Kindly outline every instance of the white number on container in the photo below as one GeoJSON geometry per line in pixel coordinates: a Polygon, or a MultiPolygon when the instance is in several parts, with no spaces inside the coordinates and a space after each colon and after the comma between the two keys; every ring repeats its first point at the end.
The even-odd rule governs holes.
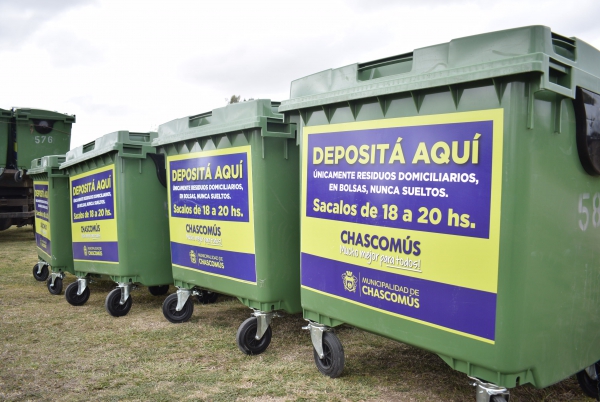
{"type": "Polygon", "coordinates": [[[596,228],[600,226],[600,193],[595,193],[593,199],[593,204],[592,202],[593,207],[592,222],[593,226],[596,228]]]}
{"type": "Polygon", "coordinates": [[[585,216],[585,220],[583,223],[581,219],[579,221],[579,226],[582,231],[586,231],[588,225],[589,219],[589,213],[587,207],[583,205],[583,200],[589,199],[590,196],[589,193],[584,193],[579,195],[579,214],[584,214],[585,216]]]}
{"type": "Polygon", "coordinates": [[[51,143],[53,142],[53,137],[51,136],[35,136],[35,142],[36,144],[51,143]]]}

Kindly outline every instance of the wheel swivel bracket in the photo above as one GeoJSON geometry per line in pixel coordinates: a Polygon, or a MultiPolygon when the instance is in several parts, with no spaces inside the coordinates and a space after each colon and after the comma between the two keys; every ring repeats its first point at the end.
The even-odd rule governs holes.
{"type": "Polygon", "coordinates": [[[124,305],[128,299],[130,295],[130,292],[132,288],[132,284],[129,282],[125,282],[127,283],[118,283],[118,287],[121,288],[121,294],[120,305],[124,305]]]}
{"type": "Polygon", "coordinates": [[[273,317],[281,317],[277,312],[271,311],[267,312],[258,310],[254,310],[251,315],[257,318],[257,329],[255,337],[256,340],[260,340],[264,335],[271,322],[273,317]]]}
{"type": "Polygon", "coordinates": [[[179,312],[182,310],[187,301],[191,295],[196,293],[198,293],[189,289],[182,288],[178,288],[177,293],[177,302],[176,311],[179,312]]]}
{"type": "Polygon", "coordinates": [[[50,275],[50,287],[54,287],[56,277],[57,278],[64,279],[64,278],[66,275],[62,272],[57,272],[59,273],[52,272],[50,275]]]}
{"type": "Polygon", "coordinates": [[[477,378],[469,376],[469,379],[473,380],[472,384],[476,389],[476,402],[490,402],[492,396],[499,396],[503,397],[506,402],[510,401],[509,400],[509,392],[507,388],[498,386],[494,384],[485,382],[477,378]]]}
{"type": "Polygon", "coordinates": [[[308,324],[304,327],[302,329],[310,331],[311,339],[314,348],[318,355],[321,360],[324,356],[322,339],[323,337],[323,333],[332,329],[330,327],[320,324],[313,321],[307,320],[308,324]]]}
{"type": "Polygon", "coordinates": [[[80,296],[85,290],[87,286],[87,278],[85,277],[80,277],[77,279],[78,285],[77,297],[78,296],[80,296]]]}
{"type": "Polygon", "coordinates": [[[595,363],[590,366],[586,367],[585,370],[587,374],[592,380],[597,381],[598,381],[598,374],[596,369],[596,365],[595,363]]]}

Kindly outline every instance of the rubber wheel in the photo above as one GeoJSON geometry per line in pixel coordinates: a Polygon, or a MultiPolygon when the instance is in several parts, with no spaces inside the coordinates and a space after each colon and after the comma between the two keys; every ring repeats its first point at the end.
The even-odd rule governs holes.
{"type": "Polygon", "coordinates": [[[495,395],[491,397],[490,402],[506,402],[506,400],[503,396],[495,395]]]}
{"type": "Polygon", "coordinates": [[[59,295],[62,293],[63,285],[63,281],[60,277],[56,277],[54,281],[54,285],[53,287],[51,286],[52,280],[52,278],[48,278],[47,281],[47,287],[49,292],[54,295],[59,295]]]}
{"type": "Polygon", "coordinates": [[[36,280],[41,282],[46,281],[49,275],[49,271],[48,266],[47,264],[42,267],[40,274],[38,274],[38,264],[35,264],[33,268],[33,275],[36,280]]]}
{"type": "Polygon", "coordinates": [[[83,305],[88,301],[90,294],[90,289],[86,285],[86,287],[81,295],[77,295],[78,289],[78,282],[76,281],[67,286],[65,293],[65,297],[68,303],[74,306],[79,306],[83,305]]]}
{"type": "Polygon", "coordinates": [[[168,296],[163,303],[162,309],[164,315],[166,319],[172,323],[180,323],[187,322],[191,317],[193,313],[194,308],[192,300],[188,298],[181,311],[176,311],[177,304],[178,300],[176,293],[168,296]]]}
{"type": "Polygon", "coordinates": [[[131,295],[123,305],[120,304],[121,296],[121,288],[116,288],[110,292],[106,298],[105,303],[105,308],[109,314],[115,317],[119,317],[127,315],[132,305],[132,299],[131,295]]]}
{"type": "Polygon", "coordinates": [[[197,295],[196,299],[199,304],[211,304],[215,303],[218,298],[219,294],[218,293],[204,290],[202,290],[198,296],[197,295]]]}
{"type": "Polygon", "coordinates": [[[343,347],[337,336],[331,332],[327,331],[323,333],[322,341],[324,357],[321,360],[315,349],[313,348],[315,364],[321,373],[332,378],[336,378],[340,376],[343,370],[345,362],[345,357],[343,347]]]}
{"type": "Polygon", "coordinates": [[[148,289],[150,293],[154,296],[161,296],[166,294],[169,290],[169,285],[160,285],[158,286],[149,286],[148,289]]]}
{"type": "Polygon", "coordinates": [[[264,352],[270,344],[272,336],[272,331],[270,326],[269,326],[261,339],[256,341],[255,337],[257,332],[257,317],[250,317],[242,323],[238,329],[236,337],[238,348],[244,353],[250,355],[257,355],[264,352]]]}
{"type": "MultiPolygon", "coordinates": [[[[576,374],[577,379],[582,390],[586,395],[592,398],[598,399],[599,393],[598,387],[600,382],[597,380],[593,380],[584,369],[576,374]]],[[[600,362],[595,363],[596,371],[600,376],[600,362]]]]}
{"type": "MultiPolygon", "coordinates": [[[[0,219],[0,231],[6,230],[12,226],[12,219],[8,218],[6,219],[0,219]]],[[[34,234],[35,232],[35,226],[34,228],[34,234]]],[[[0,176],[1,178],[1,174],[0,176]]]]}

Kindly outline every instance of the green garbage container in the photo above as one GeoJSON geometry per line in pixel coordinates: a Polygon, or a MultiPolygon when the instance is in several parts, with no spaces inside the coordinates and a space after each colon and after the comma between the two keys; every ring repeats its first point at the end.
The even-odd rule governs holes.
{"type": "Polygon", "coordinates": [[[70,146],[71,131],[72,125],[76,119],[74,115],[63,114],[46,110],[26,108],[14,108],[13,113],[15,130],[14,135],[15,142],[14,147],[14,160],[18,169],[27,169],[33,159],[46,155],[53,155],[62,154],[69,150],[70,146]]]}
{"type": "Polygon", "coordinates": [[[59,169],[61,163],[65,162],[65,155],[52,155],[32,160],[28,175],[33,179],[33,188],[35,203],[35,235],[39,262],[33,266],[33,277],[39,280],[47,280],[47,288],[51,294],[57,295],[62,292],[64,276],[68,273],[74,274],[70,220],[70,212],[69,181],[66,171],[59,169]],[[48,278],[50,267],[52,271],[51,277],[48,278]]]}
{"type": "Polygon", "coordinates": [[[261,99],[226,106],[206,113],[174,120],[159,127],[158,137],[153,143],[159,152],[166,154],[171,251],[173,278],[178,291],[167,298],[163,305],[163,313],[168,320],[175,323],[187,321],[194,311],[190,296],[209,291],[233,296],[255,311],[238,329],[237,342],[240,349],[246,354],[260,354],[267,348],[271,340],[270,321],[280,311],[296,313],[301,311],[299,285],[299,151],[295,143],[295,124],[283,123],[283,115],[276,113],[277,103],[261,99]]]}
{"type": "Polygon", "coordinates": [[[4,230],[13,225],[21,226],[30,224],[34,226],[34,209],[33,182],[26,173],[33,159],[40,158],[47,155],[61,155],[69,151],[72,125],[75,121],[75,116],[37,109],[23,108],[15,108],[10,111],[0,109],[0,200],[0,230],[4,230]]]}
{"type": "Polygon", "coordinates": [[[156,132],[140,133],[118,131],[103,136],[92,142],[69,151],[66,155],[66,161],[59,167],[68,173],[70,184],[71,226],[75,275],[79,278],[65,290],[65,297],[71,305],[83,305],[89,297],[88,279],[93,276],[107,276],[119,285],[107,296],[105,306],[108,313],[114,316],[125,316],[132,306],[131,290],[134,283],[147,286],[153,295],[166,294],[172,281],[168,236],[167,199],[166,189],[159,179],[157,168],[164,168],[164,160],[156,154],[151,142],[156,136],[156,132]]]}
{"type": "Polygon", "coordinates": [[[10,121],[13,113],[9,110],[0,109],[0,169],[6,168],[7,163],[9,138],[10,128],[10,121]]]}
{"type": "Polygon", "coordinates": [[[544,388],[589,366],[588,382],[597,383],[594,363],[600,359],[600,317],[595,309],[600,296],[600,168],[598,147],[600,136],[600,52],[579,39],[563,37],[542,26],[531,26],[458,39],[397,56],[320,72],[291,82],[291,97],[279,106],[289,122],[298,122],[302,160],[301,257],[302,307],[311,333],[316,365],[326,376],[339,376],[344,364],[343,347],[331,328],[344,323],[436,353],[452,367],[478,379],[479,389],[501,399],[509,387],[527,383],[544,388]]]}

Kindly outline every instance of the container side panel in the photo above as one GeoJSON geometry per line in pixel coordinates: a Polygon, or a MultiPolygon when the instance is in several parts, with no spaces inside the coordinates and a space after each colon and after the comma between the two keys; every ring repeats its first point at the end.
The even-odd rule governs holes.
{"type": "Polygon", "coordinates": [[[600,239],[600,180],[584,171],[577,152],[574,109],[571,100],[546,91],[524,97],[527,92],[527,84],[515,82],[509,92],[512,99],[505,148],[510,156],[506,161],[501,244],[498,322],[502,324],[498,334],[506,341],[493,360],[502,371],[507,372],[518,367],[529,367],[533,371],[536,386],[545,387],[569,376],[600,359],[600,321],[594,309],[600,297],[600,282],[598,274],[600,255],[597,250],[600,239]],[[534,114],[533,127],[525,130],[528,104],[534,114]]]}
{"type": "Polygon", "coordinates": [[[300,198],[299,187],[300,179],[298,147],[291,140],[276,138],[265,138],[257,135],[253,137],[252,148],[263,152],[253,152],[253,176],[255,229],[257,256],[257,276],[259,300],[269,301],[282,301],[282,308],[289,313],[300,312],[300,235],[299,231],[300,215],[300,198]]]}
{"type": "Polygon", "coordinates": [[[70,201],[69,194],[70,190],[69,181],[67,176],[57,177],[50,175],[49,180],[50,184],[49,189],[49,197],[50,217],[52,236],[52,260],[51,264],[53,272],[64,271],[74,273],[73,263],[72,242],[70,211],[70,201]]]}
{"type": "Polygon", "coordinates": [[[7,111],[0,109],[0,168],[6,167],[8,160],[9,145],[10,131],[10,111],[7,111]]]}
{"type": "Polygon", "coordinates": [[[118,156],[115,163],[117,175],[115,179],[116,193],[116,209],[118,236],[119,240],[118,245],[118,274],[113,274],[115,281],[127,281],[138,282],[146,286],[166,285],[172,283],[172,275],[168,235],[167,198],[166,188],[158,181],[155,164],[150,158],[140,159],[118,156]]]}

